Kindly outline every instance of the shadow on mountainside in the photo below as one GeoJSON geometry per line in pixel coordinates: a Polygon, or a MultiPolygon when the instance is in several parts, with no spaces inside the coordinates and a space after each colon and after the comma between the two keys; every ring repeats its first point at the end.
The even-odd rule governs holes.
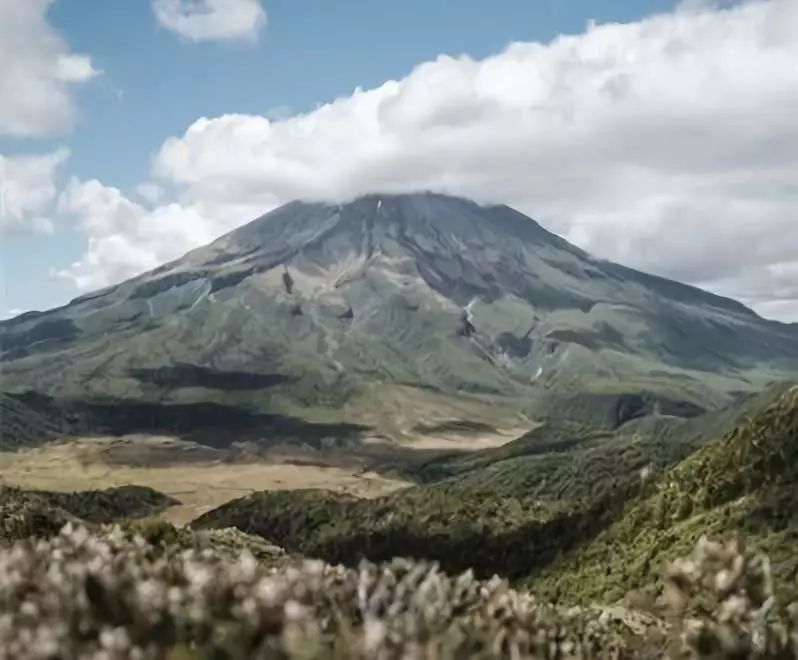
{"type": "Polygon", "coordinates": [[[28,392],[21,394],[7,394],[9,398],[27,409],[55,421],[51,435],[76,435],[91,436],[120,435],[138,433],[170,435],[215,448],[227,448],[235,441],[251,441],[265,447],[281,443],[303,444],[319,449],[331,443],[337,444],[357,441],[368,428],[364,425],[341,423],[315,423],[284,415],[257,413],[238,407],[206,402],[171,404],[118,399],[104,401],[94,400],[87,401],[59,400],[34,392],[28,392]]]}
{"type": "Polygon", "coordinates": [[[184,363],[178,363],[173,366],[135,369],[130,370],[130,374],[138,380],[158,386],[175,388],[188,387],[199,387],[222,390],[258,390],[292,382],[297,379],[281,374],[266,374],[242,371],[230,371],[214,369],[202,366],[184,363]]]}

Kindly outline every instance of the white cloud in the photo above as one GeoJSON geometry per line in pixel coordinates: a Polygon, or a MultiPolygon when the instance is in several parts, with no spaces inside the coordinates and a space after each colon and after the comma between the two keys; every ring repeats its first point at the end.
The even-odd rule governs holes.
{"type": "Polygon", "coordinates": [[[152,6],[157,22],[162,26],[193,42],[209,40],[256,40],[260,31],[267,21],[267,15],[259,0],[152,0],[152,6]]]}
{"type": "Polygon", "coordinates": [[[172,257],[293,198],[337,201],[368,192],[397,192],[430,189],[515,205],[557,232],[598,255],[744,299],[763,313],[798,318],[798,32],[798,3],[793,0],[740,3],[726,10],[697,2],[676,12],[628,24],[590,25],[584,34],[558,38],[549,44],[519,43],[486,60],[444,57],[420,65],[405,78],[337,100],[304,115],[273,121],[264,116],[236,115],[199,119],[181,136],[166,141],[155,158],[154,175],[163,183],[183,189],[178,203],[148,211],[115,197],[118,208],[134,207],[129,221],[94,227],[99,206],[82,212],[90,240],[86,257],[71,272],[85,288],[116,279],[172,257]],[[174,224],[169,242],[160,240],[168,222],[174,224]]]}
{"type": "Polygon", "coordinates": [[[41,155],[7,156],[0,154],[0,233],[38,231],[48,233],[52,231],[53,203],[57,194],[56,176],[57,168],[68,158],[68,153],[64,148],[48,154],[41,155]]]}
{"type": "Polygon", "coordinates": [[[0,0],[0,89],[0,135],[35,136],[68,130],[74,120],[74,110],[70,94],[70,86],[88,80],[98,74],[88,57],[71,53],[67,45],[55,30],[47,23],[46,13],[53,0],[0,0]]]}
{"type": "Polygon", "coordinates": [[[295,198],[340,199],[367,192],[433,189],[516,205],[561,234],[601,256],[752,300],[761,311],[785,310],[798,302],[778,299],[798,283],[798,273],[786,269],[777,279],[770,271],[776,264],[798,261],[798,25],[798,3],[793,0],[769,0],[720,9],[700,4],[631,24],[591,25],[583,35],[560,37],[549,44],[519,43],[486,60],[444,57],[421,65],[405,78],[340,99],[307,114],[276,122],[261,116],[231,115],[196,121],[183,136],[166,141],[155,161],[158,176],[185,186],[187,198],[221,207],[234,201],[269,206],[295,198]]]}
{"type": "Polygon", "coordinates": [[[74,218],[77,224],[88,236],[87,252],[82,259],[65,268],[54,272],[55,276],[72,280],[80,290],[97,289],[123,280],[183,255],[186,251],[214,240],[222,224],[210,222],[201,205],[166,204],[150,211],[126,198],[118,189],[106,186],[96,180],[84,182],[73,178],[58,198],[58,206],[60,214],[74,218]]]}
{"type": "Polygon", "coordinates": [[[146,181],[139,184],[136,188],[137,195],[145,201],[152,205],[161,200],[164,194],[164,189],[156,183],[152,181],[146,181]]]}

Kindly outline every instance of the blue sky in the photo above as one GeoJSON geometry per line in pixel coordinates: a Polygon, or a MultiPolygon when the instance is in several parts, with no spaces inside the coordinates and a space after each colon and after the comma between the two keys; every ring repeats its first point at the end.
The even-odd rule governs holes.
{"type": "MultiPolygon", "coordinates": [[[[259,115],[283,121],[287,131],[292,120],[336,99],[346,100],[356,87],[371,91],[390,79],[404,81],[415,67],[442,54],[467,55],[477,63],[502,52],[510,42],[547,44],[562,34],[576,35],[577,58],[564,48],[523,54],[525,66],[539,67],[534,58],[557,58],[560,76],[589,66],[588,22],[631,26],[617,39],[630,52],[646,52],[647,31],[636,28],[651,15],[679,16],[675,2],[658,0],[605,3],[553,0],[498,0],[489,5],[479,0],[408,0],[398,3],[351,0],[264,0],[259,3],[269,20],[252,37],[191,39],[157,22],[151,1],[32,0],[44,6],[40,20],[63,40],[62,51],[90,58],[92,73],[66,89],[74,115],[55,130],[0,130],[0,153],[9,158],[46,154],[65,147],[70,154],[53,173],[54,192],[50,204],[35,209],[51,221],[51,232],[30,230],[22,213],[14,230],[3,233],[0,254],[5,274],[0,314],[61,304],[84,290],[132,273],[150,263],[146,258],[100,274],[89,241],[111,240],[111,230],[93,234],[99,224],[123,222],[100,215],[128,212],[145,226],[151,214],[173,202],[202,216],[203,226],[185,248],[251,218],[244,216],[219,220],[214,214],[248,214],[303,193],[300,181],[283,191],[264,174],[261,190],[234,200],[205,195],[217,173],[228,190],[238,189],[241,177],[234,179],[233,168],[175,171],[174,159],[158,157],[169,138],[183,142],[189,158],[201,147],[188,140],[187,129],[202,116],[213,119],[235,114],[248,119],[235,130],[251,133],[259,115]],[[144,203],[136,194],[137,185],[153,179],[154,161],[160,161],[158,186],[165,191],[162,200],[144,203]],[[97,180],[96,195],[115,189],[120,198],[101,206],[79,185],[97,180]],[[77,261],[82,278],[62,275],[77,261]]],[[[651,233],[683,204],[679,198],[647,219],[616,217],[620,201],[596,204],[612,230],[603,231],[589,210],[576,209],[539,196],[526,199],[521,192],[526,180],[541,178],[548,169],[544,161],[542,170],[529,170],[520,184],[503,187],[486,176],[473,196],[492,185],[498,200],[514,203],[568,237],[605,256],[764,305],[766,314],[790,304],[798,279],[774,283],[772,274],[753,273],[745,282],[720,264],[712,267],[696,256],[688,263],[669,255],[685,246],[667,244],[668,255],[657,253],[658,239],[651,233]],[[604,237],[632,225],[650,242],[614,247],[604,237]]],[[[699,38],[701,12],[722,14],[726,9],[708,2],[691,14],[651,30],[654,36],[684,29],[686,43],[699,38]],[[695,21],[693,32],[679,26],[692,16],[695,21]]],[[[562,114],[566,105],[583,103],[572,91],[561,97],[556,80],[542,98],[562,114]]],[[[651,71],[635,70],[614,76],[651,85],[651,71]]],[[[791,262],[777,254],[765,266],[791,272],[791,262]]],[[[652,185],[648,201],[678,195],[652,185]]],[[[16,93],[12,85],[0,79],[0,102],[16,93]]],[[[592,141],[578,157],[589,158],[598,153],[592,141]]],[[[130,251],[150,250],[147,237],[133,246],[130,251]]],[[[620,179],[642,168],[625,164],[620,179]]],[[[457,181],[452,188],[466,195],[471,189],[457,181]]],[[[11,0],[0,0],[0,11],[10,11],[11,0]]],[[[717,103],[734,90],[719,89],[717,103]]],[[[564,187],[563,198],[581,194],[564,187]]],[[[558,151],[579,147],[568,141],[558,151]]],[[[785,6],[790,2],[773,2],[760,5],[785,6]]],[[[507,87],[522,87],[525,77],[507,87]]],[[[242,147],[236,138],[228,151],[242,147]]],[[[699,140],[708,130],[700,126],[699,140]]],[[[668,85],[667,74],[658,84],[668,85]]],[[[653,124],[644,117],[640,126],[653,124]]]]}
{"type": "MultiPolygon", "coordinates": [[[[148,1],[98,2],[94,0],[57,0],[49,12],[50,23],[62,33],[74,51],[89,54],[103,76],[78,94],[79,118],[72,135],[54,139],[52,145],[68,144],[72,155],[66,172],[103,180],[110,185],[130,190],[147,176],[152,153],[168,137],[180,133],[198,117],[233,113],[302,112],[351,92],[355,87],[372,88],[389,79],[404,77],[415,65],[441,54],[468,54],[478,59],[497,52],[512,41],[548,41],[563,33],[580,33],[588,21],[626,21],[673,8],[672,0],[626,0],[622,3],[598,3],[585,0],[500,0],[488,6],[480,0],[407,0],[403,3],[345,0],[276,0],[268,3],[268,24],[257,43],[187,43],[156,24],[148,1]]],[[[8,145],[26,150],[31,141],[8,145]]]]}

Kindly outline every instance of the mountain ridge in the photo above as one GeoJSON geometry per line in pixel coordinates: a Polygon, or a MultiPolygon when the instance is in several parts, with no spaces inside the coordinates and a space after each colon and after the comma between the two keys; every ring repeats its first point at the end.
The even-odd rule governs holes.
{"type": "Polygon", "coordinates": [[[419,410],[413,427],[462,418],[464,401],[485,406],[484,415],[468,421],[490,425],[546,413],[609,419],[623,397],[646,395],[668,407],[718,409],[745,392],[753,392],[798,370],[798,332],[795,327],[763,319],[739,302],[590,256],[507,205],[484,205],[444,195],[369,195],[345,204],[291,202],[157,269],[76,299],[64,307],[0,322],[0,359],[7,377],[2,389],[17,394],[32,390],[58,399],[146,402],[162,405],[221,404],[261,413],[299,416],[313,423],[359,422],[376,410],[401,420],[388,429],[376,424],[374,434],[391,437],[409,435],[409,411],[419,410]],[[439,392],[438,410],[423,410],[428,391],[439,392]],[[243,374],[263,387],[239,387],[233,374],[243,374]],[[204,373],[197,383],[185,382],[186,369],[204,373]]]}
{"type": "Polygon", "coordinates": [[[257,227],[267,222],[275,214],[297,209],[316,208],[340,209],[353,204],[373,203],[379,206],[385,200],[403,199],[417,197],[429,197],[466,203],[484,209],[499,209],[504,213],[514,214],[553,241],[599,264],[604,264],[616,272],[627,273],[649,281],[670,286],[677,290],[705,296],[708,301],[712,301],[728,309],[755,316],[765,321],[782,326],[791,326],[796,325],[762,317],[752,309],[732,298],[713,293],[695,286],[614,263],[609,260],[594,257],[587,252],[567,242],[561,237],[546,229],[533,219],[504,204],[482,204],[440,193],[425,192],[413,194],[372,193],[358,197],[347,203],[330,204],[293,200],[245,224],[222,235],[208,245],[191,250],[181,257],[121,282],[75,297],[65,304],[46,310],[30,310],[11,318],[2,320],[0,324],[19,322],[63,310],[73,305],[90,301],[116,291],[122,285],[159,274],[168,272],[193,254],[203,252],[212,246],[223,242],[246,231],[248,228],[257,227]]]}

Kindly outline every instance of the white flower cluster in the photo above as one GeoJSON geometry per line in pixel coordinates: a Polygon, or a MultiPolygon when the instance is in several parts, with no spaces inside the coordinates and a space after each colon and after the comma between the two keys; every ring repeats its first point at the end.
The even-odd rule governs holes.
{"type": "Polygon", "coordinates": [[[538,603],[531,595],[512,590],[504,580],[478,581],[469,573],[449,578],[432,563],[398,560],[378,566],[364,562],[357,570],[310,561],[270,568],[244,549],[235,559],[226,552],[153,545],[116,527],[98,534],[70,524],[50,540],[24,540],[0,551],[0,660],[18,660],[63,658],[93,660],[184,658],[357,658],[375,660],[470,658],[597,657],[624,649],[624,626],[595,610],[567,610],[538,603]]]}
{"type": "Polygon", "coordinates": [[[798,658],[798,602],[782,610],[777,605],[774,594],[769,559],[765,556],[747,551],[741,539],[733,538],[724,542],[714,542],[701,537],[692,556],[673,562],[666,575],[665,595],[672,612],[683,615],[679,620],[683,644],[694,657],[741,658],[798,658]]]}

